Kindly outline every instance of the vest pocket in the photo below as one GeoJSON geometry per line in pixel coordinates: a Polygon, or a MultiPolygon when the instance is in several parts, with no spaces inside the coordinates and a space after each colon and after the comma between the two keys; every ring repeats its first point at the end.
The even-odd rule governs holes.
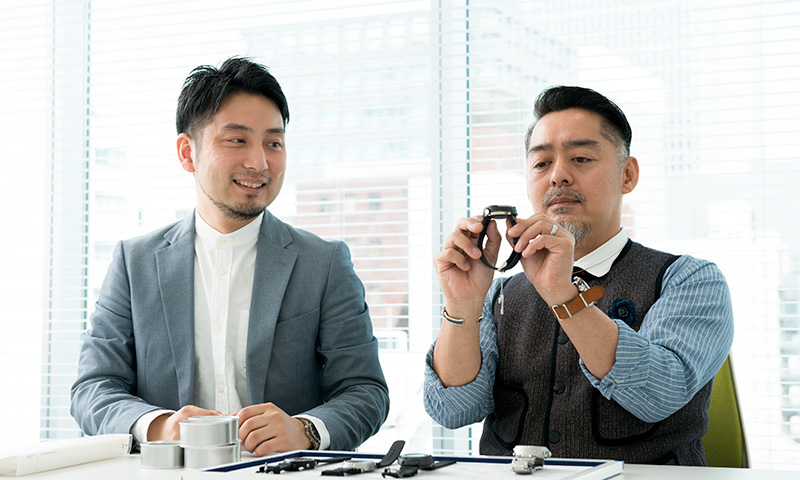
{"type": "Polygon", "coordinates": [[[519,385],[495,382],[494,391],[495,411],[490,415],[495,418],[491,423],[491,431],[498,444],[509,451],[519,444],[522,436],[529,407],[529,399],[523,387],[519,385]],[[508,413],[499,418],[495,413],[499,411],[508,413]]]}

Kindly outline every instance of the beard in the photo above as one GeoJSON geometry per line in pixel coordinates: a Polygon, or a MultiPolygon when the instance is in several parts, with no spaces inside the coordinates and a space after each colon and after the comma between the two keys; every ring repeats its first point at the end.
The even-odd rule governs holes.
{"type": "MultiPolygon", "coordinates": [[[[254,202],[243,202],[230,204],[219,201],[208,194],[201,182],[197,182],[200,188],[203,193],[222,214],[229,219],[245,221],[253,219],[257,217],[265,210],[267,206],[265,202],[260,203],[254,202]]],[[[268,180],[267,184],[271,183],[268,180]]]]}
{"type": "Polygon", "coordinates": [[[559,224],[562,227],[573,235],[575,242],[575,249],[582,248],[584,243],[591,235],[591,226],[587,223],[576,219],[568,214],[557,214],[555,218],[559,224]]]}
{"type": "MultiPolygon", "coordinates": [[[[590,236],[592,232],[591,225],[574,217],[570,211],[570,207],[561,207],[553,210],[553,218],[562,227],[573,235],[575,242],[575,249],[580,249],[590,236]]],[[[567,187],[558,187],[550,190],[546,193],[542,201],[542,205],[543,211],[547,211],[553,198],[558,197],[566,197],[578,202],[585,202],[585,196],[577,190],[567,187]]]]}

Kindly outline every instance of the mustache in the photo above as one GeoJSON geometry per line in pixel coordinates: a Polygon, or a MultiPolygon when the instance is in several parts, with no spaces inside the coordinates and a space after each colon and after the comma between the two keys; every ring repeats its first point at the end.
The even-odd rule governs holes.
{"type": "Polygon", "coordinates": [[[579,191],[570,187],[557,187],[549,190],[542,199],[542,206],[546,209],[554,198],[559,197],[564,197],[579,202],[585,202],[585,196],[579,191]]]}

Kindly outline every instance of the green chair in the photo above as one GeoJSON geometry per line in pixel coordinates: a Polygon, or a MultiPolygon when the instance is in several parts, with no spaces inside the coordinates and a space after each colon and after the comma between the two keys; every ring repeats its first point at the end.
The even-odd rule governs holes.
{"type": "Polygon", "coordinates": [[[716,375],[710,400],[709,415],[709,430],[702,438],[705,450],[708,467],[720,467],[749,468],[749,457],[743,423],[738,398],[730,354],[722,367],[716,375]]]}

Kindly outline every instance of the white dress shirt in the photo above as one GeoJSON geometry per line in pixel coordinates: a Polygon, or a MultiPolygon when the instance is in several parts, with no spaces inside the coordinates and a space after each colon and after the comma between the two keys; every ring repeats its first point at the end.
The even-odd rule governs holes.
{"type": "Polygon", "coordinates": [[[250,405],[246,379],[246,359],[247,333],[258,240],[263,214],[245,226],[229,234],[221,234],[211,227],[196,213],[194,294],[195,384],[194,399],[197,406],[212,410],[217,410],[226,415],[236,413],[245,405],[250,405]]]}
{"type": "Polygon", "coordinates": [[[574,266],[596,277],[601,277],[607,274],[610,270],[614,262],[621,252],[627,243],[629,237],[624,227],[612,238],[598,248],[578,259],[574,261],[574,266]]]}

